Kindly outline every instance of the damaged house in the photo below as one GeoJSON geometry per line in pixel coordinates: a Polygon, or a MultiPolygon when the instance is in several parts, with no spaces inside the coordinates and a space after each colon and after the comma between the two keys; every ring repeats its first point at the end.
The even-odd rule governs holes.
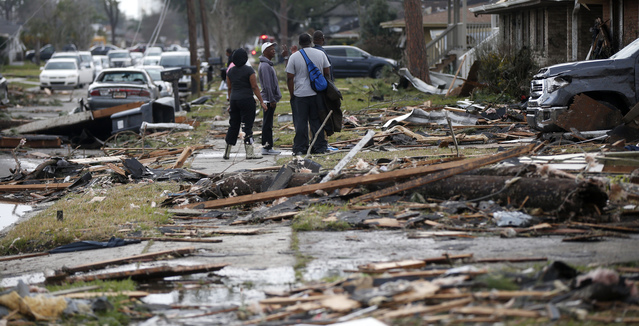
{"type": "Polygon", "coordinates": [[[498,40],[505,44],[509,44],[516,50],[525,47],[535,52],[539,66],[546,66],[563,62],[585,60],[591,51],[593,40],[601,30],[607,31],[612,54],[627,45],[639,36],[639,2],[626,0],[504,0],[482,5],[468,9],[475,15],[492,15],[497,16],[500,22],[498,40]],[[598,17],[602,21],[603,29],[596,22],[598,17]]]}

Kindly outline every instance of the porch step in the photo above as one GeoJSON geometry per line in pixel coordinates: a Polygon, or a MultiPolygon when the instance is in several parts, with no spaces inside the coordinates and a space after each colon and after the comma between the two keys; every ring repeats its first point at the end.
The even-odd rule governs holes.
{"type": "Polygon", "coordinates": [[[436,64],[429,69],[430,71],[441,72],[447,66],[451,63],[452,63],[456,62],[457,58],[457,54],[448,54],[448,55],[439,60],[436,64]]]}

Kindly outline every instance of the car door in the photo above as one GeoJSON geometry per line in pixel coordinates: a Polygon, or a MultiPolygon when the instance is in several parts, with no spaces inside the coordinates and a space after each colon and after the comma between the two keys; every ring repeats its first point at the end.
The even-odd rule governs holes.
{"type": "Polygon", "coordinates": [[[78,59],[78,63],[80,70],[80,83],[84,85],[88,85],[89,84],[93,81],[93,77],[94,73],[92,68],[90,64],[86,62],[82,62],[82,61],[79,57],[78,59]]]}
{"type": "Polygon", "coordinates": [[[352,48],[348,47],[350,48],[346,48],[346,61],[348,64],[349,69],[353,75],[358,76],[367,76],[369,73],[369,66],[370,62],[367,57],[363,52],[356,48],[352,48]]]}
{"type": "Polygon", "coordinates": [[[349,77],[350,75],[346,54],[345,48],[325,48],[325,51],[330,59],[334,77],[349,77]]]}

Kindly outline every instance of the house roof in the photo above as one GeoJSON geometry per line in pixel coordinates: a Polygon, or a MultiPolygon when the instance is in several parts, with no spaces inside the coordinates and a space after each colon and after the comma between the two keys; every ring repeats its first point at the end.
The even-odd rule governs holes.
{"type": "MultiPolygon", "coordinates": [[[[519,11],[528,9],[544,7],[561,6],[571,5],[574,4],[574,0],[499,0],[499,1],[474,7],[468,10],[477,15],[496,14],[514,11],[519,11]]],[[[593,0],[579,0],[578,3],[593,3],[593,0]]]]}
{"type": "MultiPolygon", "coordinates": [[[[447,10],[429,14],[423,15],[423,27],[446,27],[448,23],[448,12],[447,10]]],[[[490,23],[490,16],[477,16],[473,14],[469,9],[483,5],[476,5],[474,6],[468,6],[468,11],[466,14],[466,22],[470,24],[475,23],[490,23]]],[[[391,21],[383,22],[379,25],[384,28],[397,28],[395,27],[404,28],[405,26],[405,19],[398,19],[391,21]]]]}
{"type": "Polygon", "coordinates": [[[20,29],[20,25],[15,24],[8,21],[2,18],[0,18],[0,35],[14,35],[20,29]]]}

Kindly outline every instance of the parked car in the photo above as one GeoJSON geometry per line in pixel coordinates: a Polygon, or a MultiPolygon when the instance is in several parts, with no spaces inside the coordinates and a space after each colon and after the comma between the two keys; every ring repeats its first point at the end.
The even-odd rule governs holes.
{"type": "MultiPolygon", "coordinates": [[[[165,68],[165,69],[178,67],[183,68],[191,67],[190,62],[190,52],[186,51],[180,51],[176,52],[163,52],[160,60],[159,65],[165,68]]],[[[178,92],[191,92],[191,87],[192,83],[190,75],[185,74],[178,82],[178,92]]],[[[206,73],[201,74],[200,85],[200,89],[203,90],[203,88],[206,83],[206,73]]]]}
{"type": "Polygon", "coordinates": [[[80,56],[82,61],[82,64],[86,65],[87,64],[89,65],[92,72],[92,79],[95,78],[96,74],[95,64],[94,64],[91,52],[89,51],[79,51],[80,56]]]}
{"type": "Polygon", "coordinates": [[[398,69],[397,61],[392,59],[374,56],[365,51],[353,46],[323,46],[331,62],[334,78],[357,77],[364,77],[381,78],[383,68],[388,67],[392,69],[398,69]]]}
{"type": "Polygon", "coordinates": [[[574,62],[559,64],[543,68],[533,77],[526,114],[527,122],[530,126],[542,131],[559,131],[563,129],[557,126],[557,118],[567,111],[577,95],[584,94],[612,109],[619,110],[621,115],[625,115],[638,102],[639,86],[636,77],[639,72],[637,65],[639,58],[639,39],[637,39],[612,56],[606,59],[574,62]]]}
{"type": "Polygon", "coordinates": [[[107,55],[109,58],[109,63],[110,67],[128,67],[133,65],[133,59],[130,54],[129,50],[112,50],[107,53],[107,55]]]}
{"type": "Polygon", "coordinates": [[[130,52],[130,55],[132,59],[132,65],[135,66],[140,65],[144,56],[145,55],[141,52],[130,52]]]}
{"type": "Polygon", "coordinates": [[[109,68],[109,60],[107,56],[105,55],[93,55],[93,60],[96,72],[96,76],[104,69],[109,68]]]}
{"type": "Polygon", "coordinates": [[[39,77],[41,90],[46,88],[53,89],[71,89],[80,87],[81,83],[81,72],[76,59],[72,58],[51,58],[42,69],[39,77]]]}
{"type": "Polygon", "coordinates": [[[98,75],[93,83],[88,87],[88,104],[91,110],[97,110],[134,102],[147,102],[159,98],[159,91],[152,78],[144,69],[132,68],[111,68],[105,69],[98,75]]]}
{"type": "Polygon", "coordinates": [[[146,57],[151,56],[159,56],[161,55],[163,51],[161,47],[148,47],[144,53],[145,58],[146,57]]]}
{"type": "Polygon", "coordinates": [[[94,73],[89,63],[83,61],[81,56],[79,52],[57,52],[53,54],[51,59],[64,58],[75,59],[80,70],[79,87],[90,84],[93,80],[94,76],[94,73]]]}
{"type": "MultiPolygon", "coordinates": [[[[52,44],[48,44],[40,48],[40,61],[45,61],[50,59],[52,55],[55,52],[55,48],[52,44]]],[[[30,50],[25,52],[25,60],[36,62],[36,51],[34,50],[30,50]]]]}
{"type": "Polygon", "coordinates": [[[142,60],[140,64],[142,66],[155,66],[159,65],[161,58],[161,56],[145,56],[142,60]]]}
{"type": "Polygon", "coordinates": [[[92,54],[93,55],[106,55],[109,51],[114,50],[120,50],[122,49],[114,45],[108,44],[104,45],[97,45],[90,48],[89,50],[92,54]]]}
{"type": "Polygon", "coordinates": [[[142,68],[147,71],[147,72],[152,78],[154,83],[158,86],[159,92],[160,97],[172,97],[173,95],[172,86],[170,82],[163,81],[161,77],[161,73],[164,69],[164,67],[155,65],[149,65],[141,67],[142,68]]]}

